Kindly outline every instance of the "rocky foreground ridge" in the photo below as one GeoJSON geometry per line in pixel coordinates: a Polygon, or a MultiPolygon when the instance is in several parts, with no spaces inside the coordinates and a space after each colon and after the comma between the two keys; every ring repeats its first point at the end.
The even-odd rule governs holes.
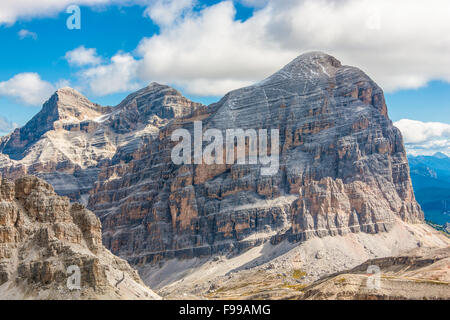
{"type": "Polygon", "coordinates": [[[113,255],[102,245],[100,220],[92,213],[78,203],[70,204],[68,198],[56,195],[51,185],[33,176],[26,176],[13,182],[3,179],[0,185],[0,299],[159,299],[158,295],[145,286],[134,269],[129,266],[127,262],[113,255]],[[79,281],[74,278],[76,270],[79,270],[79,281]]]}
{"type": "MultiPolygon", "coordinates": [[[[337,237],[361,233],[370,234],[387,233],[400,223],[421,223],[424,215],[415,199],[402,137],[389,118],[383,93],[380,87],[358,68],[343,65],[333,57],[317,51],[300,56],[273,75],[257,84],[228,93],[219,102],[206,106],[189,101],[173,88],[155,83],[129,96],[116,107],[101,107],[90,102],[75,90],[68,88],[58,90],[35,118],[0,141],[0,171],[4,177],[14,178],[27,174],[40,176],[53,185],[57,193],[82,202],[100,218],[103,228],[103,243],[114,253],[145,269],[175,258],[185,260],[217,256],[233,256],[267,244],[301,243],[314,238],[337,237]],[[171,134],[175,129],[184,128],[193,133],[194,121],[202,121],[203,129],[216,128],[224,133],[228,129],[278,129],[280,138],[280,168],[274,176],[262,176],[261,165],[218,164],[214,165],[175,165],[170,158],[172,147],[171,134]]],[[[409,239],[415,246],[418,239],[409,239]]]]}

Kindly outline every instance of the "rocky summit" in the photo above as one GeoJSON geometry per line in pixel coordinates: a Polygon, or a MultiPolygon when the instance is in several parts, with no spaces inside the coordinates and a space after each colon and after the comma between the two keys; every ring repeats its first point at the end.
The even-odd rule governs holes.
{"type": "MultiPolygon", "coordinates": [[[[423,224],[423,213],[415,199],[402,137],[389,118],[382,89],[362,71],[357,68],[343,65],[333,57],[317,51],[300,56],[270,77],[252,86],[233,91],[225,95],[219,102],[206,106],[188,100],[173,88],[155,83],[129,96],[116,107],[102,107],[92,103],[73,89],[61,89],[47,101],[41,112],[22,128],[3,138],[0,143],[0,171],[4,177],[16,178],[26,174],[37,175],[52,184],[57,193],[82,202],[100,218],[103,228],[103,243],[114,253],[139,266],[146,282],[159,285],[179,280],[175,274],[169,281],[165,273],[157,273],[154,268],[163,265],[170,271],[170,261],[175,258],[186,262],[185,270],[192,267],[187,261],[217,257],[233,258],[257,248],[272,252],[275,258],[300,243],[313,243],[315,239],[351,239],[354,243],[358,234],[384,234],[389,238],[400,226],[406,231],[410,224],[423,224]],[[261,175],[262,164],[173,164],[171,152],[176,143],[170,138],[175,129],[185,129],[194,135],[194,123],[201,120],[203,130],[216,129],[224,134],[228,129],[279,130],[279,167],[274,175],[261,175]]],[[[364,238],[368,245],[356,251],[357,244],[346,248],[368,258],[374,257],[374,251],[367,249],[372,240],[364,238]]],[[[420,237],[406,237],[407,231],[395,240],[403,239],[402,248],[416,247],[420,237]]],[[[393,249],[378,252],[383,255],[391,255],[393,249]]],[[[350,264],[363,263],[356,258],[350,264]]],[[[338,268],[344,268],[347,262],[343,261],[338,268]]],[[[232,269],[222,268],[224,274],[232,269]]],[[[446,240],[439,240],[442,247],[446,240]]]]}
{"type": "Polygon", "coordinates": [[[92,213],[79,204],[70,204],[69,199],[55,194],[51,185],[33,176],[26,176],[13,182],[6,180],[1,181],[0,190],[0,299],[159,299],[158,295],[145,286],[134,269],[129,266],[127,262],[113,255],[102,245],[100,220],[92,213]]]}

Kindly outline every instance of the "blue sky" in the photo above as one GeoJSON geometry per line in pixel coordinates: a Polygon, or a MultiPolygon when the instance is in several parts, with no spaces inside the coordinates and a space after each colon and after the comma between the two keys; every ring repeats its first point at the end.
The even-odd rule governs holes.
{"type": "MultiPolygon", "coordinates": [[[[407,119],[421,122],[421,137],[417,136],[417,127],[403,121],[399,127],[407,138],[408,147],[414,152],[428,145],[429,153],[437,150],[432,141],[440,141],[439,151],[449,152],[450,129],[444,126],[450,124],[450,58],[450,36],[443,36],[437,42],[433,36],[450,34],[450,23],[442,10],[431,12],[433,19],[418,23],[414,16],[421,17],[430,10],[420,1],[409,1],[404,13],[388,1],[380,0],[378,7],[371,2],[361,7],[361,1],[351,0],[337,4],[334,0],[315,1],[309,0],[278,1],[262,0],[223,1],[167,0],[108,0],[41,1],[18,0],[9,4],[0,3],[0,34],[2,45],[0,52],[0,117],[0,126],[6,127],[10,124],[23,125],[40,110],[41,104],[58,87],[68,85],[77,89],[93,101],[105,105],[116,105],[129,93],[153,81],[164,83],[174,86],[191,99],[208,104],[217,100],[228,91],[260,80],[274,72],[301,53],[312,50],[321,50],[333,55],[345,64],[358,66],[369,74],[385,91],[390,115],[393,121],[407,119]],[[70,14],[64,12],[70,3],[79,4],[81,9],[81,30],[69,30],[65,24],[70,14]],[[20,92],[29,87],[38,87],[24,96],[20,92]],[[441,123],[438,130],[433,123],[441,123]]],[[[448,1],[430,0],[449,7],[448,1]]]]}

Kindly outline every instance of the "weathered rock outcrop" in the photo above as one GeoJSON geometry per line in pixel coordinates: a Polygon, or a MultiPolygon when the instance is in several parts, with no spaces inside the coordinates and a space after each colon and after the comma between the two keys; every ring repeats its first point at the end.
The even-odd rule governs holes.
{"type": "Polygon", "coordinates": [[[101,223],[95,215],[80,204],[70,204],[69,199],[55,194],[52,186],[36,177],[27,176],[14,181],[2,180],[0,186],[0,299],[155,299],[160,298],[144,285],[136,271],[129,266],[127,262],[113,255],[102,245],[101,234],[101,223]],[[75,277],[79,276],[79,282],[75,277]]]}
{"type": "MultiPolygon", "coordinates": [[[[274,244],[284,240],[303,241],[312,237],[360,232],[376,233],[388,230],[396,221],[421,222],[424,215],[415,200],[401,134],[389,120],[382,90],[365,74],[357,68],[345,66],[329,55],[313,52],[301,56],[267,79],[255,85],[230,92],[218,102],[207,107],[189,101],[172,88],[154,84],[130,96],[110,112],[91,120],[81,131],[82,122],[49,131],[37,142],[28,148],[23,160],[2,159],[2,172],[7,176],[17,169],[41,176],[54,185],[58,193],[82,199],[102,220],[104,244],[115,253],[135,263],[150,263],[161,259],[198,257],[223,252],[236,253],[269,240],[274,244]],[[262,176],[261,165],[175,165],[170,158],[172,147],[171,134],[175,129],[184,128],[193,133],[193,122],[203,121],[203,130],[214,128],[225,133],[227,129],[278,129],[280,141],[280,163],[278,172],[271,176],[262,176]]],[[[19,152],[3,147],[3,151],[14,158],[19,152]]],[[[6,146],[14,136],[8,136],[1,145],[6,146]]]]}

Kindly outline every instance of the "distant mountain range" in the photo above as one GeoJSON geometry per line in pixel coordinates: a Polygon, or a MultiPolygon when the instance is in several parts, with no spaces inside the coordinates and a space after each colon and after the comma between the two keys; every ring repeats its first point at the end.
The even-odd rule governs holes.
{"type": "Polygon", "coordinates": [[[446,155],[440,152],[430,156],[408,156],[410,166],[412,182],[417,200],[421,205],[426,219],[438,224],[444,225],[450,221],[450,158],[446,155]]]}

